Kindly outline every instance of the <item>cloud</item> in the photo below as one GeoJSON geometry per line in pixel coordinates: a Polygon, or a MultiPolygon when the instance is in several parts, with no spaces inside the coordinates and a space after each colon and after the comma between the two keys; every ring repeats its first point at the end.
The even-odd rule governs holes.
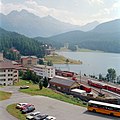
{"type": "Polygon", "coordinates": [[[89,4],[92,4],[90,5],[95,4],[104,4],[103,0],[88,0],[89,4]]]}
{"type": "Polygon", "coordinates": [[[22,4],[21,2],[11,3],[4,3],[0,2],[1,7],[0,12],[7,14],[11,12],[12,10],[16,10],[20,11],[20,10],[24,9],[32,13],[33,13],[38,16],[43,17],[49,15],[53,16],[55,18],[64,22],[65,22],[77,25],[85,24],[85,23],[94,21],[95,20],[99,21],[101,22],[110,20],[115,18],[120,17],[120,2],[119,0],[108,6],[104,2],[103,0],[86,0],[84,5],[83,6],[87,9],[83,10],[84,12],[81,13],[82,10],[79,7],[78,3],[80,4],[83,2],[79,2],[82,0],[75,0],[75,2],[74,2],[77,8],[78,11],[79,9],[79,12],[74,13],[74,8],[71,12],[67,10],[67,6],[66,9],[66,10],[56,8],[52,7],[48,7],[41,5],[37,2],[34,0],[25,0],[22,4]],[[87,10],[88,7],[90,7],[91,8],[87,10]],[[87,13],[83,14],[85,11],[86,10],[86,12],[87,13]],[[87,8],[85,5],[87,4],[87,8]],[[89,5],[88,3],[89,1],[89,5]],[[100,7],[97,7],[98,6],[100,7]]]}

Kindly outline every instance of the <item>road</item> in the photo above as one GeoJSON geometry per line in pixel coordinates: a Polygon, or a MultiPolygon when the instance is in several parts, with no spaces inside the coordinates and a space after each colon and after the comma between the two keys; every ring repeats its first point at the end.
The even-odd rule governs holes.
{"type": "Polygon", "coordinates": [[[0,89],[0,90],[7,91],[11,91],[13,94],[11,98],[7,100],[1,101],[0,102],[0,120],[17,120],[17,119],[10,115],[6,110],[7,105],[14,103],[22,102],[26,102],[34,104],[36,108],[36,111],[40,111],[42,113],[52,115],[56,117],[57,119],[58,120],[120,120],[120,118],[110,116],[97,113],[88,112],[86,108],[74,105],[57,100],[50,98],[42,96],[32,96],[22,93],[18,92],[18,87],[12,86],[7,86],[9,87],[1,88],[0,89]]]}

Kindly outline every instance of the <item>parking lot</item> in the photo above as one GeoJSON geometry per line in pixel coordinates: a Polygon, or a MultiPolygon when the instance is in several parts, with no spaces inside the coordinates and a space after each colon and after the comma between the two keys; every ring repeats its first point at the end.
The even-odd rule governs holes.
{"type": "MultiPolygon", "coordinates": [[[[34,105],[36,109],[35,111],[39,111],[44,114],[52,115],[52,116],[56,117],[57,120],[119,120],[119,118],[114,117],[97,113],[88,112],[86,108],[74,105],[57,100],[50,98],[42,96],[31,96],[21,93],[13,91],[13,97],[12,95],[11,99],[3,101],[0,102],[0,110],[2,110],[2,112],[0,114],[2,119],[0,120],[17,120],[16,118],[9,116],[10,115],[6,112],[5,111],[5,107],[9,104],[21,102],[25,102],[29,103],[34,104],[34,105]],[[21,97],[18,97],[19,96],[21,97]]],[[[16,89],[14,90],[16,91],[16,89]]],[[[11,90],[12,92],[12,89],[11,90]]]]}

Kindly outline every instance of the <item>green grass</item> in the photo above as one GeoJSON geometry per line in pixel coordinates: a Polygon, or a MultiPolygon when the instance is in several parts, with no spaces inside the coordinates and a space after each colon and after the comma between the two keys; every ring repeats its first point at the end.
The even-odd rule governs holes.
{"type": "Polygon", "coordinates": [[[21,114],[21,111],[18,109],[16,109],[16,104],[10,104],[12,105],[8,105],[6,109],[9,113],[20,120],[26,120],[26,118],[25,114],[21,114]]]}
{"type": "Polygon", "coordinates": [[[57,92],[49,88],[44,88],[44,86],[42,90],[40,90],[38,85],[36,84],[34,84],[30,82],[29,81],[29,84],[27,80],[20,80],[19,83],[15,84],[19,86],[20,84],[20,86],[23,85],[29,85],[29,89],[20,89],[20,92],[22,92],[32,95],[38,95],[45,96],[59,100],[73,104],[81,106],[86,106],[84,105],[83,105],[82,101],[72,97],[73,96],[66,95],[59,92],[57,92]]]}
{"type": "MultiPolygon", "coordinates": [[[[38,85],[30,83],[25,83],[27,82],[24,80],[20,80],[20,82],[15,85],[20,85],[27,84],[27,85],[29,84],[30,88],[28,89],[22,89],[19,91],[32,95],[36,95],[45,96],[56,99],[62,101],[76,105],[86,107],[86,105],[83,105],[83,102],[81,100],[74,98],[71,96],[70,96],[60,93],[57,92],[52,90],[52,89],[47,88],[43,88],[41,91],[38,86],[38,85]]],[[[9,113],[20,120],[26,120],[25,115],[23,114],[21,114],[20,110],[16,109],[16,104],[10,104],[12,105],[8,105],[7,108],[6,108],[9,113]]]]}
{"type": "Polygon", "coordinates": [[[8,99],[11,97],[12,93],[1,91],[0,92],[0,101],[8,99]]]}
{"type": "Polygon", "coordinates": [[[85,105],[83,105],[82,101],[77,99],[78,98],[74,98],[71,96],[56,92],[51,89],[47,88],[43,88],[41,91],[38,86],[39,85],[31,85],[29,89],[22,89],[19,91],[32,95],[38,95],[45,96],[56,99],[62,101],[76,105],[83,106],[85,107],[85,105]]]}
{"type": "Polygon", "coordinates": [[[31,81],[19,79],[19,82],[15,83],[14,86],[18,86],[27,85],[32,85],[32,82],[31,81]]]}
{"type": "Polygon", "coordinates": [[[65,56],[57,55],[52,55],[50,56],[46,56],[45,59],[47,61],[52,61],[54,65],[55,64],[66,64],[66,59],[70,60],[69,61],[69,64],[82,64],[82,62],[75,60],[67,58],[63,57],[65,56]]]}

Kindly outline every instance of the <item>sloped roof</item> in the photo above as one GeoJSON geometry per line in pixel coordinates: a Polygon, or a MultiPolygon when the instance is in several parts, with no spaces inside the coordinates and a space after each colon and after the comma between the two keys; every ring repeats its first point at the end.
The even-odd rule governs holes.
{"type": "Polygon", "coordinates": [[[70,87],[71,86],[75,83],[76,83],[76,82],[72,80],[66,79],[55,77],[51,79],[50,82],[51,83],[60,84],[58,85],[70,87]]]}
{"type": "Polygon", "coordinates": [[[21,56],[21,58],[36,58],[37,60],[37,56],[21,56]]]}
{"type": "Polygon", "coordinates": [[[7,68],[15,68],[15,66],[11,63],[13,62],[8,61],[10,62],[6,61],[2,61],[1,63],[0,61],[0,70],[2,68],[6,69],[7,68]]]}

